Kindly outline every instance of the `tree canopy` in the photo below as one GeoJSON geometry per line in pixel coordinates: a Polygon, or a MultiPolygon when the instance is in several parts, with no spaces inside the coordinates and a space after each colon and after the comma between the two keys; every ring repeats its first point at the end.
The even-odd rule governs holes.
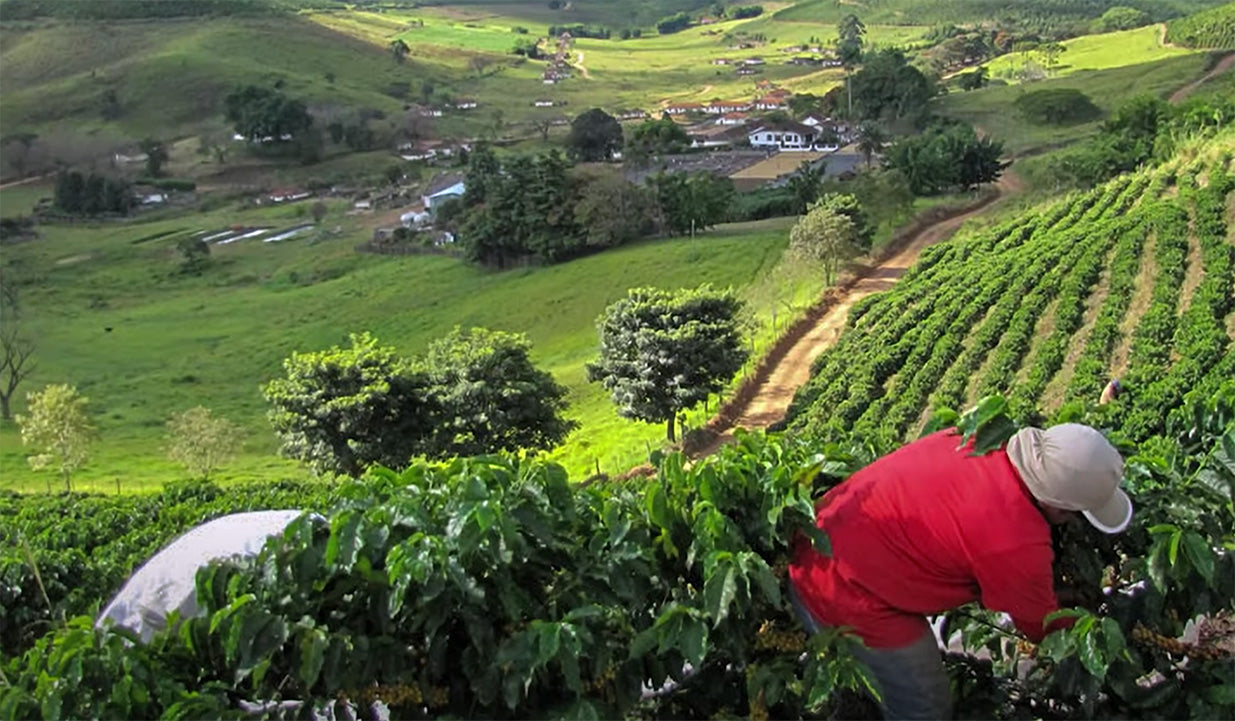
{"type": "Polygon", "coordinates": [[[417,454],[437,458],[523,449],[548,449],[559,443],[576,425],[563,417],[565,390],[530,361],[530,343],[522,336],[477,328],[466,331],[458,329],[431,345],[427,354],[420,359],[404,358],[368,333],[352,334],[350,347],[294,354],[283,363],[287,376],[270,381],[263,390],[272,407],[269,415],[285,455],[305,461],[316,470],[356,476],[373,464],[402,469],[417,454]]]}
{"type": "Polygon", "coordinates": [[[89,458],[89,447],[95,437],[95,428],[86,411],[88,399],[80,395],[75,387],[64,384],[53,384],[37,392],[27,394],[28,414],[17,416],[23,445],[30,446],[35,453],[27,458],[31,468],[37,470],[52,468],[60,473],[65,483],[65,490],[71,490],[71,474],[85,464],[89,458]]]}
{"type": "Polygon", "coordinates": [[[549,373],[535,367],[530,358],[531,342],[523,335],[478,328],[466,330],[455,328],[449,335],[432,343],[421,365],[429,381],[432,404],[438,413],[428,454],[436,456],[471,455],[526,449],[547,450],[558,445],[578,424],[564,417],[566,389],[555,381],[549,373]]]}
{"type": "Polygon", "coordinates": [[[897,49],[884,49],[866,54],[862,68],[852,76],[852,88],[854,111],[858,119],[866,121],[901,120],[919,121],[926,116],[929,100],[937,93],[934,83],[915,67],[910,65],[904,53],[897,49]]]}
{"type": "Polygon", "coordinates": [[[719,391],[748,358],[738,330],[737,315],[743,303],[730,292],[718,292],[704,285],[696,289],[673,291],[654,288],[632,288],[626,297],[610,305],[598,320],[601,346],[599,359],[587,366],[589,380],[601,383],[610,393],[620,416],[652,423],[665,422],[668,441],[675,441],[675,420],[680,413],[719,391]]]}
{"type": "Polygon", "coordinates": [[[621,126],[615,118],[599,108],[592,108],[575,117],[571,124],[571,129],[566,142],[571,157],[582,162],[601,162],[610,160],[616,152],[621,150],[623,142],[623,134],[621,126]]]}
{"type": "Polygon", "coordinates": [[[972,126],[955,123],[935,125],[920,135],[903,138],[889,148],[886,155],[886,166],[902,171],[916,195],[936,194],[952,188],[968,189],[981,184],[996,181],[1005,167],[1000,158],[1003,152],[1002,142],[987,138],[978,138],[972,126]]]}
{"type": "Polygon", "coordinates": [[[254,143],[286,143],[295,140],[312,126],[312,118],[303,102],[289,98],[277,89],[248,85],[229,93],[225,99],[225,114],[237,133],[254,143]]]}

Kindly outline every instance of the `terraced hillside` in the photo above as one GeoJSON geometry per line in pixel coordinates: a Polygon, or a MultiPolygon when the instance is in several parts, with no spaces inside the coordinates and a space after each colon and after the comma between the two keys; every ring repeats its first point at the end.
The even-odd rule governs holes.
{"type": "Polygon", "coordinates": [[[1235,354],[1231,350],[1235,250],[1229,225],[1235,177],[1230,173],[1235,136],[1228,134],[1205,155],[1119,179],[925,251],[918,264],[891,290],[855,306],[840,341],[817,359],[811,379],[799,392],[786,418],[791,428],[812,437],[827,437],[834,428],[851,428],[865,439],[887,448],[919,433],[931,408],[964,406],[987,394],[1005,394],[1018,417],[1066,415],[1073,402],[1096,401],[1108,378],[1119,377],[1129,391],[1113,409],[1115,423],[1139,440],[1158,432],[1188,391],[1207,389],[1235,376],[1235,354]]]}

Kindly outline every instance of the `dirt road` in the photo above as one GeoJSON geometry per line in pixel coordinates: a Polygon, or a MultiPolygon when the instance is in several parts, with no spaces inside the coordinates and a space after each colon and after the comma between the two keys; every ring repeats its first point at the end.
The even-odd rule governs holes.
{"type": "Polygon", "coordinates": [[[734,421],[705,447],[691,454],[694,458],[708,455],[731,440],[733,428],[762,429],[783,418],[798,388],[809,380],[812,361],[839,337],[850,309],[856,302],[874,293],[889,289],[914,263],[924,248],[948,238],[967,220],[985,211],[994,203],[1020,189],[1020,180],[1012,173],[1006,173],[997,186],[999,193],[977,207],[924,228],[906,242],[903,248],[893,256],[866,271],[819,319],[814,326],[773,363],[772,370],[757,388],[751,400],[733,415],[734,421]]]}
{"type": "Polygon", "coordinates": [[[1200,87],[1204,83],[1216,76],[1231,69],[1235,62],[1235,53],[1231,53],[1222,58],[1216,66],[1199,79],[1181,88],[1171,95],[1169,99],[1171,103],[1179,103],[1200,87]]]}

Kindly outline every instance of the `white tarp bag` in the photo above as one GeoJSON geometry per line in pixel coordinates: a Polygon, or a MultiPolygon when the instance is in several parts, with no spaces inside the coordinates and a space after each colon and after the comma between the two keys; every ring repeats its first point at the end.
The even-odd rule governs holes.
{"type": "Polygon", "coordinates": [[[162,549],[134,573],[100,615],[96,625],[102,627],[107,620],[138,633],[143,641],[147,641],[166,626],[166,616],[173,611],[178,611],[183,618],[198,614],[195,590],[195,577],[198,570],[213,560],[237,556],[254,557],[262,548],[269,537],[281,534],[291,522],[303,514],[299,509],[240,513],[222,517],[193,528],[162,549]]]}

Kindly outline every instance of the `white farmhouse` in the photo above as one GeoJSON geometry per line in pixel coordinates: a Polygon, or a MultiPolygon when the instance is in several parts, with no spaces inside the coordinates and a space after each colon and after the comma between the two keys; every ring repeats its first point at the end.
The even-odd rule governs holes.
{"type": "Polygon", "coordinates": [[[771,120],[763,122],[748,133],[749,141],[752,147],[785,150],[810,150],[814,144],[817,133],[816,129],[796,122],[785,120],[781,121],[771,120]]]}

